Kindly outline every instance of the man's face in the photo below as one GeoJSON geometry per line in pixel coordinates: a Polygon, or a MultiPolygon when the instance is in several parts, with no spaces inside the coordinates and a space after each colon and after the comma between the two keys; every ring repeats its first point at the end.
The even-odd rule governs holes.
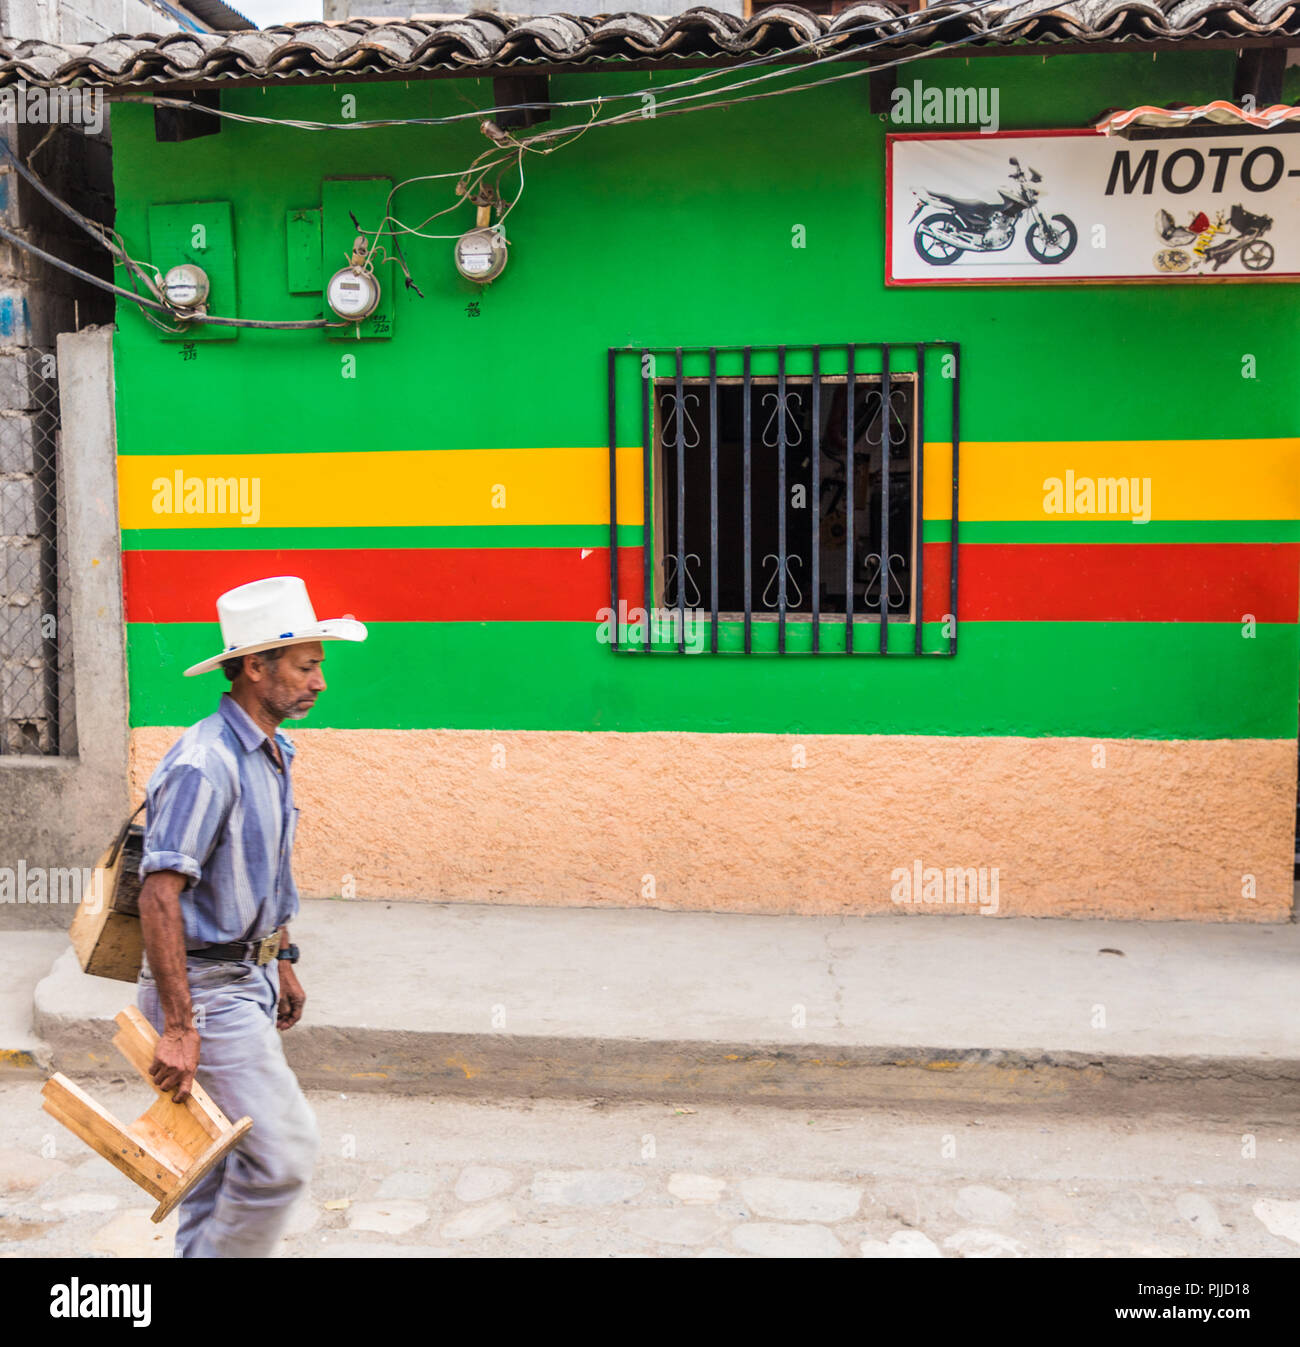
{"type": "Polygon", "coordinates": [[[319,695],[327,686],[320,669],[324,656],[321,642],[291,645],[275,664],[259,662],[261,675],[255,682],[258,695],[272,715],[279,720],[304,718],[308,713],[319,695]]]}

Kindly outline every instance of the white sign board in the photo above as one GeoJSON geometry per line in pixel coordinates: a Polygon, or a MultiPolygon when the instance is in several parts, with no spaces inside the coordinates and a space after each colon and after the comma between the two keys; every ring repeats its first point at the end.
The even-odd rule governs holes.
{"type": "Polygon", "coordinates": [[[1188,135],[1171,138],[1129,139],[1087,131],[903,134],[887,136],[887,284],[1063,283],[1073,281],[1300,280],[1300,135],[1269,133],[1188,135]]]}

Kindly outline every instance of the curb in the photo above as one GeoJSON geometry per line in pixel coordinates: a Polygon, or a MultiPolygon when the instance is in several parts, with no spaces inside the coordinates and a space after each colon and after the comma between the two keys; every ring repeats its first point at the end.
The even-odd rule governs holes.
{"type": "MultiPolygon", "coordinates": [[[[542,1037],[497,1033],[463,1034],[300,1025],[285,1041],[286,1054],[304,1088],[490,1098],[532,1097],[752,1104],[823,1108],[928,1103],[997,1107],[1094,1108],[1154,1112],[1230,1105],[1235,1117],[1245,1109],[1283,1118],[1300,1107],[1300,1059],[1221,1057],[1098,1056],[1072,1052],[898,1047],[542,1037]]],[[[49,1045],[54,1067],[72,1076],[126,1075],[111,1046],[112,1021],[38,1014],[37,1028],[49,1045]]]]}
{"type": "Polygon", "coordinates": [[[24,1073],[48,1069],[49,1055],[48,1049],[16,1048],[0,1049],[0,1080],[10,1073],[24,1073]]]}
{"type": "MultiPolygon", "coordinates": [[[[1055,957],[1071,1004],[1089,1005],[1097,994],[1120,999],[1128,1024],[1147,1028],[1115,1037],[1082,1034],[1060,1015],[1041,1018],[1041,1033],[1055,1048],[1026,1038],[1046,977],[1011,998],[987,978],[970,984],[981,1014],[952,1037],[950,1015],[900,1016],[889,999],[856,999],[851,1033],[837,1019],[806,1029],[802,1043],[772,1026],[769,983],[792,997],[811,981],[826,1004],[839,1004],[848,974],[827,969],[826,939],[894,941],[914,1001],[946,985],[948,927],[918,943],[910,927],[832,927],[711,916],[683,927],[641,915],[431,909],[388,913],[383,938],[448,960],[452,973],[434,990],[416,980],[398,1016],[383,978],[357,983],[342,952],[369,949],[379,939],[368,908],[329,904],[308,909],[320,929],[322,995],[283,1041],[288,1059],[306,1088],[488,1098],[555,1098],[758,1104],[800,1108],[910,1106],[1205,1114],[1216,1109],[1245,1130],[1292,1117],[1300,1105],[1300,1053],[1278,1006],[1300,952],[1299,932],[1135,929],[1127,934],[1133,966],[1094,969],[1095,946],[1109,931],[1022,925],[1008,930],[1016,966],[1038,967],[1055,957]],[[734,959],[750,959],[743,993],[681,1008],[693,985],[680,962],[705,937],[734,959]],[[1161,1020],[1185,993],[1212,1007],[1229,997],[1234,1014],[1183,1018],[1176,1033],[1161,1032],[1161,1020]],[[527,1008],[514,1017],[515,1033],[493,1028],[479,1003],[500,997],[527,1008]],[[518,953],[540,943],[564,963],[558,988],[518,953]],[[632,956],[662,928],[679,941],[647,968],[632,956]],[[600,977],[620,982],[620,995],[597,1009],[587,989],[600,977]],[[1133,992],[1149,980],[1158,992],[1144,999],[1133,992]],[[876,1033],[884,1043],[852,1041],[876,1033]]],[[[114,1014],[135,998],[134,986],[86,976],[65,946],[21,1006],[1,1039],[28,1049],[43,1040],[50,1062],[73,1078],[130,1075],[112,1045],[114,1014]]],[[[988,949],[981,926],[959,946],[973,959],[988,949]]],[[[878,957],[857,967],[859,981],[880,971],[878,957]]]]}
{"type": "Polygon", "coordinates": [[[39,984],[41,969],[48,969],[56,951],[61,951],[67,940],[65,932],[42,927],[35,929],[6,929],[0,942],[0,1045],[0,1081],[48,1071],[51,1058],[50,1050],[32,1026],[34,991],[39,984]]]}

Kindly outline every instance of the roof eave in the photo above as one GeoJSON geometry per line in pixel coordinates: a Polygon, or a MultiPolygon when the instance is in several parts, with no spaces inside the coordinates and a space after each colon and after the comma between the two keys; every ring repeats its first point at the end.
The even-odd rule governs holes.
{"type": "Polygon", "coordinates": [[[40,42],[0,43],[0,87],[21,81],[37,87],[84,86],[126,92],[404,81],[489,76],[511,72],[562,73],[800,64],[829,57],[877,65],[921,55],[1008,56],[1300,46],[1300,0],[1067,0],[1049,12],[1012,6],[997,11],[947,4],[909,15],[884,0],[865,0],[831,19],[783,4],[748,19],[700,8],[668,20],[629,12],[586,19],[563,15],[517,18],[482,12],[451,19],[306,23],[238,33],[119,36],[88,46],[56,46],[40,42]]]}

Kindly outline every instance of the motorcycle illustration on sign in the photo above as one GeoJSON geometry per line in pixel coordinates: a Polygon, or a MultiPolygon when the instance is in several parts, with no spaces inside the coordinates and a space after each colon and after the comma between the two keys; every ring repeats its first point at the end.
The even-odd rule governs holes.
{"type": "Polygon", "coordinates": [[[1073,254],[1079,237],[1074,222],[1064,214],[1045,216],[1038,203],[1045,190],[1039,186],[1043,178],[1034,168],[1022,168],[1017,158],[1011,157],[1011,189],[998,189],[999,201],[988,202],[957,197],[946,193],[926,190],[916,193],[920,199],[908,222],[913,221],[928,207],[939,207],[936,213],[927,216],[917,225],[913,243],[919,256],[931,266],[949,266],[966,252],[1001,252],[1012,246],[1018,226],[1027,215],[1032,221],[1024,237],[1027,250],[1036,261],[1045,265],[1057,265],[1073,254]]]}
{"type": "Polygon", "coordinates": [[[1253,214],[1238,203],[1232,207],[1227,221],[1220,211],[1212,223],[1204,211],[1194,214],[1186,226],[1177,225],[1169,211],[1161,209],[1156,214],[1156,232],[1169,247],[1155,253],[1154,264],[1158,270],[1168,273],[1183,273],[1211,264],[1211,270],[1216,272],[1233,257],[1239,255],[1243,266],[1250,271],[1264,271],[1271,267],[1275,259],[1274,246],[1262,237],[1273,225],[1272,217],[1253,214]]]}

